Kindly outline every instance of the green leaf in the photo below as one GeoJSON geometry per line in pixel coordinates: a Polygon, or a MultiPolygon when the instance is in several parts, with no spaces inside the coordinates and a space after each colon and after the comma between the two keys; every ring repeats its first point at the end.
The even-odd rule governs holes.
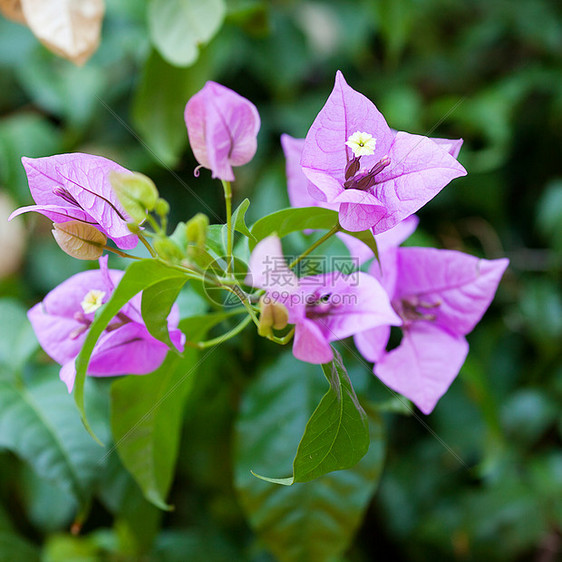
{"type": "Polygon", "coordinates": [[[10,299],[0,299],[0,317],[2,321],[0,324],[0,363],[6,366],[12,373],[21,370],[24,364],[31,355],[38,347],[38,343],[32,327],[27,317],[25,309],[17,301],[10,299]]]}
{"type": "Polygon", "coordinates": [[[89,497],[99,472],[99,463],[102,455],[98,446],[93,443],[80,423],[80,419],[72,400],[63,383],[59,379],[57,369],[54,365],[44,370],[36,370],[27,386],[16,386],[6,382],[0,382],[0,447],[6,447],[30,464],[38,475],[74,496],[78,501],[85,502],[89,497]]]}
{"type": "MultiPolygon", "coordinates": [[[[318,207],[306,207],[304,208],[290,208],[279,210],[260,219],[251,227],[251,233],[254,237],[249,240],[251,251],[259,241],[274,233],[281,238],[293,232],[309,229],[321,229],[330,230],[338,221],[338,212],[318,207]]],[[[376,242],[371,230],[356,232],[347,231],[342,229],[341,232],[351,235],[364,243],[373,251],[374,255],[378,256],[376,242]]]]}
{"type": "Polygon", "coordinates": [[[150,259],[132,263],[127,269],[119,284],[115,289],[109,301],[99,309],[94,320],[89,329],[81,350],[76,359],[76,375],[74,387],[74,398],[85,427],[95,440],[99,442],[88,423],[84,403],[84,384],[89,361],[96,343],[102,333],[112,319],[127,302],[139,292],[167,279],[178,278],[185,278],[184,274],[157,261],[150,259]]]}
{"type": "Polygon", "coordinates": [[[141,305],[141,311],[143,319],[149,332],[153,337],[166,344],[170,348],[175,349],[170,339],[168,328],[168,319],[171,309],[181,290],[187,281],[187,277],[173,277],[157,283],[149,287],[143,291],[141,305]]]}
{"type": "Polygon", "coordinates": [[[245,216],[247,211],[250,204],[250,200],[246,198],[237,208],[232,215],[232,222],[234,230],[238,232],[251,239],[253,236],[246,224],[245,220],[245,216]]]}
{"type": "Polygon", "coordinates": [[[324,396],[308,422],[293,463],[293,478],[269,478],[257,475],[261,479],[283,485],[291,485],[296,482],[307,482],[333,471],[353,467],[366,453],[369,447],[369,434],[367,416],[359,402],[338,352],[334,350],[334,360],[330,363],[321,366],[331,388],[324,396]]]}
{"type": "Polygon", "coordinates": [[[182,69],[171,66],[160,57],[157,52],[152,52],[147,59],[133,103],[132,115],[135,126],[141,134],[146,146],[161,164],[172,166],[176,164],[182,151],[187,144],[187,135],[184,121],[182,117],[187,100],[201,88],[210,76],[210,68],[203,58],[190,68],[182,69]]]}
{"type": "Polygon", "coordinates": [[[371,443],[368,453],[354,468],[330,473],[310,482],[288,486],[277,486],[254,478],[249,471],[252,466],[264,473],[286,472],[290,469],[291,457],[305,426],[306,420],[323,393],[324,382],[315,366],[296,361],[290,354],[286,354],[268,368],[261,371],[246,391],[235,427],[235,483],[242,506],[253,529],[280,562],[296,562],[312,560],[319,562],[336,559],[349,545],[374,492],[381,474],[384,454],[383,426],[380,417],[375,415],[370,419],[371,443]]]}
{"type": "Polygon", "coordinates": [[[226,254],[226,225],[213,224],[208,227],[207,232],[207,236],[206,240],[209,248],[219,257],[224,257],[226,254]]]}
{"type": "Polygon", "coordinates": [[[0,531],[0,560],[8,562],[38,562],[42,559],[38,550],[35,546],[31,544],[21,537],[12,532],[0,531]]]}
{"type": "Polygon", "coordinates": [[[112,454],[109,458],[101,478],[98,497],[114,517],[114,527],[119,537],[121,552],[126,549],[127,555],[139,558],[149,550],[160,527],[162,511],[146,500],[140,488],[130,474],[123,466],[118,454],[112,454]],[[123,542],[127,542],[124,549],[123,542]]]}
{"type": "Polygon", "coordinates": [[[152,0],[148,8],[148,19],[150,36],[153,43],[165,59],[174,66],[189,66],[197,60],[200,45],[208,42],[216,34],[224,19],[226,8],[224,0],[206,0],[202,2],[198,0],[152,0]]]}
{"type": "MultiPolygon", "coordinates": [[[[113,383],[111,391],[111,424],[115,445],[123,464],[139,485],[146,499],[158,507],[167,510],[172,508],[165,501],[173,478],[182,424],[183,406],[193,386],[195,378],[195,371],[198,365],[198,352],[192,348],[186,348],[183,357],[173,354],[168,354],[163,364],[154,373],[140,377],[132,375],[121,379],[113,383]]],[[[200,327],[197,333],[192,333],[195,341],[204,336],[205,328],[200,327]]]]}

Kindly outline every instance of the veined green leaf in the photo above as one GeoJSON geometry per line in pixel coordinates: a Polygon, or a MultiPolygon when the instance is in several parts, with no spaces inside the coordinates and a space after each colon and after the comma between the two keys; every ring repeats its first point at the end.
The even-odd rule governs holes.
{"type": "Polygon", "coordinates": [[[352,467],[365,455],[369,447],[369,435],[367,415],[359,403],[339,354],[335,349],[332,363],[322,365],[323,371],[331,387],[324,396],[308,422],[293,462],[293,478],[270,478],[255,474],[260,478],[269,482],[285,485],[313,480],[327,473],[352,467]]]}
{"type": "Polygon", "coordinates": [[[306,421],[323,393],[325,384],[316,366],[298,362],[287,353],[272,366],[261,371],[246,391],[235,427],[235,484],[243,508],[254,531],[280,562],[298,562],[311,560],[322,562],[336,559],[349,545],[375,490],[382,471],[384,456],[384,440],[382,420],[375,412],[369,421],[371,443],[367,453],[353,468],[330,473],[307,483],[284,487],[255,479],[249,471],[253,467],[264,473],[287,473],[290,469],[291,458],[305,426],[306,421]]]}
{"type": "Polygon", "coordinates": [[[102,457],[101,449],[93,443],[80,423],[78,414],[71,398],[68,394],[64,384],[59,380],[57,368],[53,365],[47,369],[36,371],[26,386],[14,385],[7,382],[0,382],[0,446],[8,448],[21,458],[26,460],[39,476],[71,494],[80,502],[85,502],[89,497],[99,473],[99,463],[102,457]]]}

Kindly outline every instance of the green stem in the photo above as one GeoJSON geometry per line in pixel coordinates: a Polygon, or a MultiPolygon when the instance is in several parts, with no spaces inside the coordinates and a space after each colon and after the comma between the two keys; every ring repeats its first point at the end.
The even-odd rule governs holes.
{"type": "Polygon", "coordinates": [[[299,262],[313,251],[341,229],[339,221],[334,227],[314,243],[306,250],[299,256],[293,260],[289,266],[291,269],[296,266],[299,262]]]}
{"type": "Polygon", "coordinates": [[[286,335],[282,337],[278,337],[273,335],[267,336],[268,339],[272,341],[281,345],[285,345],[292,339],[294,334],[295,328],[293,327],[286,335]]]}
{"type": "Polygon", "coordinates": [[[226,286],[222,286],[227,290],[237,296],[240,300],[242,304],[250,316],[251,320],[253,320],[256,326],[259,326],[259,321],[250,301],[247,294],[237,285],[232,287],[226,286]]]}
{"type": "Polygon", "coordinates": [[[110,246],[105,246],[104,249],[115,254],[120,256],[121,257],[138,260],[144,259],[137,256],[135,256],[131,255],[114,248],[108,247],[110,246]]]}
{"type": "Polygon", "coordinates": [[[252,320],[250,316],[248,316],[232,329],[224,334],[215,338],[205,341],[196,343],[196,347],[202,349],[218,345],[229,339],[233,337],[243,330],[252,320]]]}
{"type": "Polygon", "coordinates": [[[161,227],[152,216],[148,213],[147,212],[146,219],[147,221],[155,232],[158,233],[162,233],[163,231],[161,227]]]}
{"type": "Polygon", "coordinates": [[[156,258],[157,256],[156,252],[153,249],[150,244],[147,240],[142,233],[139,233],[139,238],[151,255],[151,257],[156,258]]]}
{"type": "Polygon", "coordinates": [[[232,208],[231,204],[232,200],[232,194],[231,185],[229,181],[222,180],[224,190],[224,194],[226,206],[227,232],[227,275],[229,275],[231,271],[232,267],[233,235],[232,230],[232,208]]]}

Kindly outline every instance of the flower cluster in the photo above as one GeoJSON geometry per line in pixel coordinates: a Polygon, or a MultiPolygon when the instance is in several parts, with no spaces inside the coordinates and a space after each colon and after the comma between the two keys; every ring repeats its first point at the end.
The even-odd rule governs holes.
{"type": "MultiPolygon", "coordinates": [[[[140,239],[154,258],[172,271],[231,292],[249,316],[221,338],[195,344],[201,347],[220,343],[254,321],[260,335],[283,344],[293,338],[293,354],[302,361],[324,365],[335,357],[330,343],[353,336],[357,348],[364,358],[374,363],[374,374],[392,389],[412,400],[425,414],[430,412],[461,369],[469,348],[465,338],[487,310],[508,262],[504,259],[488,261],[453,251],[428,248],[400,248],[400,244],[415,230],[418,220],[414,214],[452,180],[467,173],[457,159],[463,141],[429,138],[391,129],[373,103],[350,87],[338,71],[333,91],[303,140],[284,135],[280,139],[286,157],[288,194],[292,206],[333,211],[334,225],[326,237],[338,233],[357,265],[373,260],[368,270],[346,275],[332,270],[299,278],[292,268],[317,245],[289,264],[285,261],[280,238],[271,231],[257,239],[244,224],[244,210],[231,214],[233,168],[249,162],[256,152],[260,118],[255,106],[240,95],[212,81],[188,101],[184,116],[190,143],[200,167],[206,168],[224,184],[227,215],[225,257],[207,242],[208,220],[203,214],[179,225],[173,236],[166,235],[168,204],[159,197],[155,185],[142,174],[136,174],[103,157],[77,153],[23,160],[35,205],[16,210],[10,218],[34,210],[53,220],[55,238],[66,252],[82,259],[96,259],[106,250],[131,258],[121,250],[134,249],[140,239]],[[234,231],[254,242],[244,283],[234,275],[234,231]],[[391,326],[402,331],[400,345],[387,351],[391,326]],[[379,247],[376,260],[371,244],[365,244],[365,235],[379,247]],[[107,245],[108,237],[120,250],[107,245]]],[[[61,378],[71,391],[75,376],[75,361],[98,309],[106,303],[124,273],[107,268],[107,256],[100,258],[100,270],[81,273],[64,282],[28,312],[42,348],[61,365],[61,378]]],[[[186,337],[177,329],[179,318],[177,306],[161,311],[170,338],[157,339],[150,334],[141,315],[140,292],[109,322],[93,350],[88,369],[89,375],[145,374],[160,366],[171,344],[182,351],[186,337]]]]}

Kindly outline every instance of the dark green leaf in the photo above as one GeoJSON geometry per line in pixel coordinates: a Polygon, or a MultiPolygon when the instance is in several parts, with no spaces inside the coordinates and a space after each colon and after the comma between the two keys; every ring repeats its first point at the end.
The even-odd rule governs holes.
{"type": "Polygon", "coordinates": [[[261,372],[249,387],[244,397],[235,429],[235,483],[242,505],[255,532],[281,562],[296,562],[312,560],[319,562],[336,559],[348,546],[377,485],[382,469],[384,446],[381,419],[376,415],[370,420],[371,444],[368,453],[354,468],[330,473],[310,482],[289,486],[278,486],[254,478],[249,471],[253,467],[264,473],[286,473],[290,468],[290,459],[308,418],[323,392],[323,380],[315,366],[299,362],[287,354],[275,364],[261,372]]]}
{"type": "Polygon", "coordinates": [[[293,478],[270,478],[258,476],[266,481],[284,485],[291,485],[296,482],[307,482],[333,471],[353,467],[367,452],[369,445],[369,434],[367,416],[359,402],[338,352],[334,351],[334,359],[330,364],[322,365],[323,372],[331,386],[312,415],[308,422],[293,463],[293,478]]]}
{"type": "Polygon", "coordinates": [[[38,550],[38,549],[21,537],[12,532],[0,531],[0,560],[8,562],[38,562],[42,559],[38,550]]]}
{"type": "MultiPolygon", "coordinates": [[[[146,499],[161,509],[171,509],[165,502],[173,478],[182,423],[183,407],[195,380],[195,374],[198,364],[198,354],[195,349],[187,347],[182,358],[176,354],[168,354],[163,364],[153,373],[140,377],[131,375],[113,383],[111,393],[112,402],[111,423],[114,440],[122,462],[141,488],[146,499]]],[[[196,341],[205,336],[206,327],[200,325],[193,331],[193,337],[196,341]]]]}
{"type": "Polygon", "coordinates": [[[127,269],[119,284],[112,294],[110,299],[97,313],[84,341],[81,352],[76,359],[76,375],[74,387],[74,395],[83,423],[92,436],[97,440],[87,420],[84,404],[84,384],[89,361],[97,340],[112,319],[127,302],[139,292],[167,279],[186,277],[179,271],[171,268],[155,260],[134,261],[127,269]]]}
{"type": "Polygon", "coordinates": [[[75,407],[63,383],[59,380],[56,368],[49,368],[44,372],[36,371],[26,387],[12,385],[6,382],[0,382],[0,446],[8,448],[31,465],[38,475],[73,495],[79,501],[87,501],[99,471],[99,465],[103,452],[88,436],[81,424],[75,407]]]}
{"type": "MultiPolygon", "coordinates": [[[[338,212],[318,207],[307,207],[303,208],[290,208],[279,210],[260,219],[250,228],[254,239],[249,239],[251,251],[259,241],[274,233],[281,238],[293,232],[309,229],[320,229],[331,230],[338,222],[338,212]]],[[[339,231],[348,234],[363,242],[373,251],[374,255],[378,256],[375,238],[370,230],[358,232],[347,231],[343,229],[339,231]]]]}
{"type": "Polygon", "coordinates": [[[133,103],[133,120],[150,150],[162,164],[174,166],[180,154],[187,143],[187,135],[184,121],[182,117],[187,100],[202,87],[209,76],[210,69],[208,65],[199,62],[189,68],[181,69],[170,65],[161,58],[157,53],[153,51],[148,58],[133,103]]]}

